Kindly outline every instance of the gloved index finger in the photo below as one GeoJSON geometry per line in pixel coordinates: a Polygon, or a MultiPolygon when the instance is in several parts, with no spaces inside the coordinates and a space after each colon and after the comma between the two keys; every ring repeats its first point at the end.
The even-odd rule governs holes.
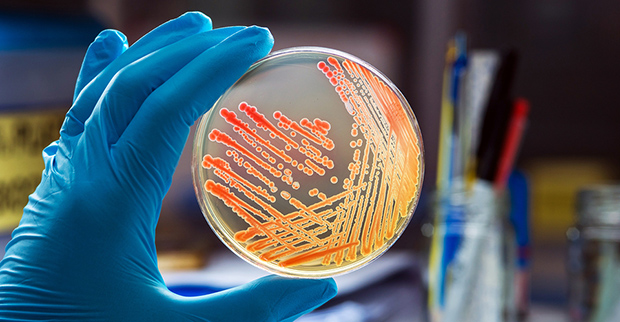
{"type": "Polygon", "coordinates": [[[110,81],[119,70],[137,60],[155,51],[178,41],[192,35],[212,29],[212,24],[210,18],[203,14],[198,12],[190,12],[184,14],[178,18],[169,21],[159,26],[141,38],[108,66],[92,81],[82,90],[76,99],[74,104],[67,114],[65,121],[61,129],[61,135],[75,136],[83,131],[84,124],[91,114],[96,104],[104,90],[110,81]]]}
{"type": "Polygon", "coordinates": [[[116,30],[106,29],[100,33],[88,48],[82,63],[81,69],[77,78],[73,101],[75,102],[76,98],[86,85],[90,82],[106,67],[119,56],[128,48],[127,39],[124,34],[116,30]]]}
{"type": "Polygon", "coordinates": [[[156,175],[167,179],[172,175],[188,136],[190,127],[200,115],[207,111],[222,94],[257,60],[267,55],[273,45],[273,38],[267,29],[253,26],[239,31],[202,53],[171,77],[148,96],[127,127],[115,146],[115,152],[122,156],[133,155],[140,158],[140,162],[145,165],[138,171],[147,171],[149,176],[156,175]]]}

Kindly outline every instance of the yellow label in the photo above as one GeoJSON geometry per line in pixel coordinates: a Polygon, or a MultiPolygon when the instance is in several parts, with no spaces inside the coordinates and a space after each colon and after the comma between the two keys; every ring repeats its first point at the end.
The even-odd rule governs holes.
{"type": "Polygon", "coordinates": [[[613,179],[617,178],[616,165],[606,160],[592,158],[576,159],[565,158],[561,159],[554,159],[535,159],[528,162],[525,169],[530,178],[531,186],[532,233],[535,240],[542,243],[564,243],[566,239],[566,232],[568,228],[575,225],[576,207],[576,197],[579,190],[592,184],[613,184],[613,179]]]}
{"type": "Polygon", "coordinates": [[[64,118],[64,112],[59,109],[54,109],[50,111],[35,111],[19,113],[0,113],[0,233],[5,233],[15,228],[18,224],[29,196],[39,184],[44,166],[41,153],[44,148],[59,137],[59,130],[64,118]]]}

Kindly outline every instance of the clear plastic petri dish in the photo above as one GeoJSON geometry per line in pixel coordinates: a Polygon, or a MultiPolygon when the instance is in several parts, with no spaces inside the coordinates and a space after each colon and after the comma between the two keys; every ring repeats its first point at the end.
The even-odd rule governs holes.
{"type": "Polygon", "coordinates": [[[192,167],[195,189],[203,214],[213,230],[228,248],[251,264],[278,275],[311,278],[320,278],[342,274],[364,266],[388,250],[401,235],[409,222],[418,203],[424,172],[423,144],[417,121],[407,101],[390,80],[369,64],[351,55],[336,50],[316,47],[297,47],[275,52],[254,64],[232,87],[225,92],[199,122],[195,136],[192,167]]]}

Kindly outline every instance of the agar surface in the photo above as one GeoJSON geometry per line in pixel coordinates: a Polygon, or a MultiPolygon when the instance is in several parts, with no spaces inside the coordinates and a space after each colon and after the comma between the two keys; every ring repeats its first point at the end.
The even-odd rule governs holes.
{"type": "Polygon", "coordinates": [[[330,151],[336,148],[333,140],[328,137],[331,126],[328,120],[315,119],[311,121],[306,118],[296,121],[277,110],[270,119],[256,108],[243,101],[238,106],[239,114],[223,107],[218,114],[230,125],[228,132],[214,128],[209,134],[209,140],[227,146],[226,160],[209,154],[204,156],[202,166],[213,171],[219,182],[209,179],[203,184],[206,191],[224,202],[233,212],[247,223],[249,228],[235,232],[234,239],[262,260],[284,267],[291,267],[319,260],[321,265],[341,265],[346,261],[352,262],[369,255],[394,237],[404,218],[408,216],[419,192],[421,167],[419,139],[397,95],[384,83],[363,66],[348,60],[339,61],[333,57],[317,63],[317,67],[333,86],[345,108],[352,117],[350,146],[351,160],[348,166],[348,174],[333,173],[334,163],[323,151],[330,151]],[[341,184],[342,191],[328,196],[314,187],[301,187],[316,180],[327,180],[331,185],[341,184]],[[279,199],[295,208],[293,212],[283,213],[274,206],[279,199]],[[304,191],[317,201],[306,205],[298,199],[304,191]],[[278,193],[276,182],[282,182],[285,188],[278,193]]]}

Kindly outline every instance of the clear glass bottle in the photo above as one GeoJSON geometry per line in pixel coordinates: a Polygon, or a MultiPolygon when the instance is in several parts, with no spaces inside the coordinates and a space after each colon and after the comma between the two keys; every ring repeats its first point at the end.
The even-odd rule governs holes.
{"type": "Polygon", "coordinates": [[[569,242],[568,267],[570,279],[569,286],[569,308],[571,321],[618,321],[620,317],[620,186],[603,185],[589,187],[581,190],[577,195],[576,220],[576,225],[567,231],[567,237],[569,242]]]}

